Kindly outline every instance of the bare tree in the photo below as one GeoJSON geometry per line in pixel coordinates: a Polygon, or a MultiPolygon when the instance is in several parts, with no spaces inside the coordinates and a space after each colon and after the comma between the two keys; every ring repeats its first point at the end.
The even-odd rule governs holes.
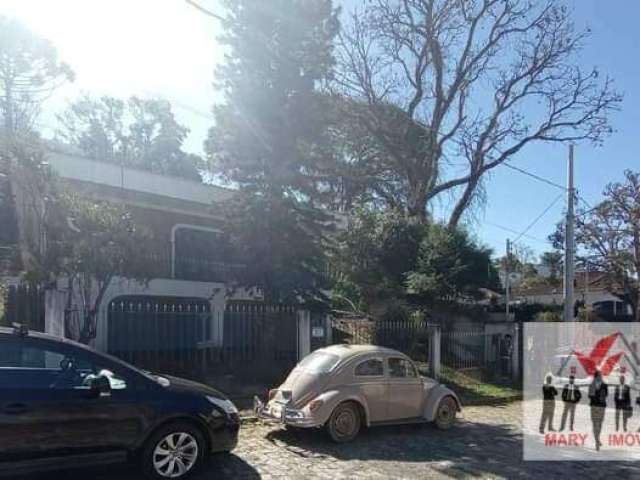
{"type": "Polygon", "coordinates": [[[484,174],[509,159],[533,142],[573,142],[586,140],[598,143],[611,131],[607,116],[622,100],[608,77],[601,78],[596,69],[586,72],[574,65],[590,30],[575,31],[568,8],[549,0],[543,3],[526,0],[371,0],[364,10],[354,12],[339,39],[339,67],[335,83],[338,93],[348,97],[341,110],[353,148],[352,156],[368,166],[375,195],[405,209],[408,215],[423,221],[427,218],[427,205],[444,191],[457,194],[448,224],[455,226],[479,193],[484,174]]]}
{"type": "MultiPolygon", "coordinates": [[[[635,320],[640,322],[640,172],[625,171],[625,182],[609,184],[604,191],[605,200],[593,209],[577,217],[576,241],[588,256],[590,265],[600,271],[606,272],[612,291],[616,292],[632,306],[635,320]]],[[[556,236],[561,239],[563,235],[561,228],[556,236]]]]}

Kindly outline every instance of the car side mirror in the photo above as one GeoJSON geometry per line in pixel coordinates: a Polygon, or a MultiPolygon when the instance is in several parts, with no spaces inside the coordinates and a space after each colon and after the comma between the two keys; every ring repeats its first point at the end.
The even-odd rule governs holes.
{"type": "Polygon", "coordinates": [[[92,397],[110,396],[111,392],[111,385],[109,379],[103,375],[99,375],[91,379],[90,384],[90,393],[92,397]]]}

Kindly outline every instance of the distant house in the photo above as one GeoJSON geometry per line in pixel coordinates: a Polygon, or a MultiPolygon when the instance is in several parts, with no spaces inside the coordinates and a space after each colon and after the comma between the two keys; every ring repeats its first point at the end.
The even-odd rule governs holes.
{"type": "MultiPolygon", "coordinates": [[[[575,274],[574,291],[575,300],[585,306],[589,306],[593,312],[609,317],[619,317],[631,314],[631,308],[612,292],[606,273],[598,272],[577,271],[575,274]]],[[[512,300],[522,303],[558,306],[563,305],[563,289],[562,285],[555,286],[551,285],[541,285],[532,287],[512,288],[512,300]]]]}

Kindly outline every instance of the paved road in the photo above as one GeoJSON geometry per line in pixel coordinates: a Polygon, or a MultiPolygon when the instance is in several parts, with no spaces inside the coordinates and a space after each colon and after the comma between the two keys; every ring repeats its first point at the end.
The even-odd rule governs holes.
{"type": "MultiPolygon", "coordinates": [[[[197,480],[230,479],[344,479],[485,478],[521,478],[568,479],[632,478],[640,476],[640,463],[582,462],[523,462],[520,425],[521,404],[517,402],[506,406],[490,407],[470,407],[465,410],[465,418],[453,429],[443,433],[428,425],[377,428],[366,431],[354,443],[340,446],[332,444],[321,431],[292,431],[253,423],[243,428],[238,448],[233,455],[225,455],[214,458],[208,467],[197,476],[197,480]]],[[[114,469],[95,471],[80,471],[42,475],[27,480],[132,480],[140,478],[135,470],[124,467],[114,469]]]]}

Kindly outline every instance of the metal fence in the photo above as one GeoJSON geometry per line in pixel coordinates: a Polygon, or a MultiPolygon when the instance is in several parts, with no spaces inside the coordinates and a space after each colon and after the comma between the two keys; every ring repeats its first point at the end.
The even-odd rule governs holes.
{"type": "Polygon", "coordinates": [[[9,285],[6,290],[4,304],[4,314],[0,321],[0,325],[10,326],[14,323],[20,323],[27,326],[31,330],[40,331],[44,331],[45,325],[45,290],[38,285],[31,284],[9,285]]]}
{"type": "Polygon", "coordinates": [[[515,343],[512,335],[501,333],[488,333],[482,328],[468,328],[441,332],[441,362],[443,367],[459,373],[465,374],[469,379],[481,382],[499,382],[510,383],[517,375],[512,370],[512,356],[518,353],[513,351],[515,343]]]}
{"type": "Polygon", "coordinates": [[[408,319],[380,321],[371,321],[366,319],[358,320],[350,320],[334,319],[332,323],[332,338],[334,343],[363,344],[373,344],[394,349],[405,353],[418,362],[427,362],[429,357],[429,338],[427,322],[408,319]]]}
{"type": "Polygon", "coordinates": [[[201,299],[138,299],[121,297],[108,305],[108,352],[144,369],[194,378],[200,378],[212,375],[227,374],[259,380],[265,380],[282,375],[294,366],[297,360],[297,310],[295,306],[285,305],[273,305],[249,302],[229,302],[223,312],[212,312],[209,301],[201,299]]]}
{"type": "MultiPolygon", "coordinates": [[[[486,332],[484,326],[459,325],[445,330],[440,330],[439,343],[439,361],[442,375],[464,383],[469,386],[487,382],[505,384],[511,383],[520,376],[513,370],[513,355],[521,355],[521,351],[514,351],[514,345],[522,345],[519,339],[514,338],[511,330],[499,333],[486,332]]],[[[427,321],[416,321],[407,319],[386,321],[372,321],[365,319],[356,320],[350,319],[333,319],[333,343],[372,344],[392,348],[406,354],[418,363],[421,370],[428,371],[428,363],[435,360],[430,357],[430,351],[434,348],[431,337],[432,332],[427,321]]]]}

